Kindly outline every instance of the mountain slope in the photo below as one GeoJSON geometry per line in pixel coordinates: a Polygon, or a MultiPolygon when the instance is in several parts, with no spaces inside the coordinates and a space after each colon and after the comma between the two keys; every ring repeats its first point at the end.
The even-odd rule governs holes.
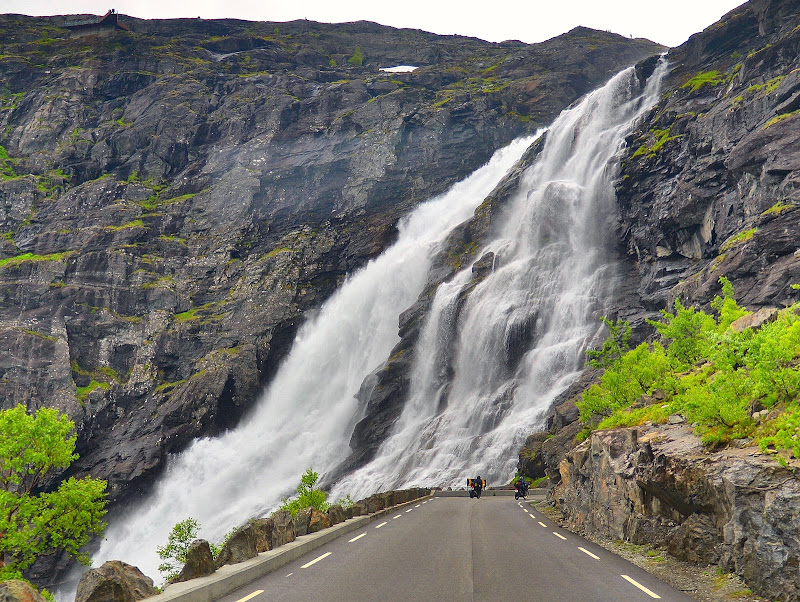
{"type": "Polygon", "coordinates": [[[0,395],[3,405],[56,406],[77,421],[79,458],[72,470],[109,480],[112,499],[119,500],[152,480],[168,453],[182,449],[193,437],[217,433],[234,425],[255,399],[286,353],[304,316],[330,295],[347,275],[378,254],[394,239],[396,221],[416,204],[442,191],[486,161],[495,149],[548,122],[564,107],[620,69],[661,49],[652,43],[580,28],[540,45],[500,44],[361,23],[341,25],[186,20],[146,21],[120,17],[133,31],[70,38],[62,17],[37,18],[0,16],[0,74],[4,83],[0,103],[0,340],[0,395]],[[386,74],[377,69],[400,63],[421,66],[411,74],[386,74]]]}

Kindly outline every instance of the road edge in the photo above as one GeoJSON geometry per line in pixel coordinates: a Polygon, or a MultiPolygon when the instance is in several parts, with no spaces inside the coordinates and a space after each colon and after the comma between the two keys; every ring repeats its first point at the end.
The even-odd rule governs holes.
{"type": "Polygon", "coordinates": [[[294,541],[240,563],[222,566],[214,573],[208,576],[168,585],[161,594],[146,599],[156,602],[212,602],[240,588],[337,538],[356,530],[384,516],[408,505],[415,505],[425,500],[433,498],[433,491],[431,494],[366,515],[353,518],[313,534],[300,536],[294,541]]]}

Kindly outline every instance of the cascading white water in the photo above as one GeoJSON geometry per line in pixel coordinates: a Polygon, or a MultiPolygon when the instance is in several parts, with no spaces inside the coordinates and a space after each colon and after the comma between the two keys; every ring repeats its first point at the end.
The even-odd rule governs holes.
{"type": "Polygon", "coordinates": [[[479,474],[493,484],[508,482],[514,473],[518,452],[526,436],[539,424],[554,398],[572,382],[583,365],[585,348],[599,335],[599,317],[611,299],[617,270],[607,256],[606,234],[601,226],[614,211],[614,159],[633,121],[656,102],[660,79],[667,66],[663,60],[643,92],[632,68],[625,70],[573,108],[563,112],[550,129],[541,157],[525,173],[497,236],[477,257],[494,253],[494,270],[461,302],[462,292],[472,281],[471,265],[438,290],[415,350],[409,398],[391,436],[381,445],[373,461],[335,484],[333,495],[349,492],[356,497],[391,488],[420,485],[463,486],[466,478],[479,474]]]}
{"type": "Polygon", "coordinates": [[[275,508],[283,496],[292,495],[303,471],[310,467],[323,474],[340,464],[349,452],[349,440],[359,412],[355,395],[366,376],[386,359],[398,340],[398,315],[415,301],[425,285],[432,255],[452,228],[468,218],[516,162],[535,138],[528,136],[495,153],[491,161],[443,195],[419,207],[400,226],[399,240],[386,252],[348,280],[311,321],[302,327],[288,356],[254,412],[240,427],[218,438],[196,440],[186,451],[171,459],[153,494],[141,502],[138,508],[114,520],[107,530],[104,542],[92,560],[95,566],[114,558],[138,566],[147,576],[158,577],[156,547],[164,544],[173,524],[190,516],[200,521],[203,536],[214,542],[242,521],[275,508]]]}

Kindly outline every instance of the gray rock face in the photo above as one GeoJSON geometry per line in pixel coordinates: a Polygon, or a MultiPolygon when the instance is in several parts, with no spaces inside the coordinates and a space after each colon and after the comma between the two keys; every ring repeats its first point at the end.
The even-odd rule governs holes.
{"type": "Polygon", "coordinates": [[[141,573],[138,568],[119,561],[108,561],[98,568],[91,568],[82,575],[77,589],[76,602],[134,602],[158,594],[158,590],[153,585],[153,580],[141,573]]]}
{"type": "Polygon", "coordinates": [[[213,556],[208,541],[204,540],[195,540],[190,545],[187,551],[186,560],[183,568],[173,582],[181,582],[200,577],[206,576],[215,572],[216,568],[213,556]]]}
{"type": "Polygon", "coordinates": [[[7,580],[0,583],[0,600],[3,602],[46,602],[46,598],[24,581],[18,580],[7,580]]]}
{"type": "Polygon", "coordinates": [[[687,425],[600,431],[567,454],[561,465],[561,483],[553,490],[553,498],[573,529],[610,538],[662,546],[679,558],[705,564],[719,564],[724,570],[737,573],[757,592],[771,599],[795,600],[800,596],[796,559],[800,556],[800,541],[795,535],[800,524],[800,480],[793,471],[796,467],[784,468],[752,447],[707,453],[687,425]]]}
{"type": "Polygon", "coordinates": [[[620,308],[627,308],[637,321],[679,298],[706,305],[721,289],[717,279],[723,275],[732,280],[739,302],[750,308],[781,306],[797,298],[790,285],[800,277],[800,259],[795,252],[800,201],[797,184],[800,173],[800,139],[795,110],[800,107],[800,84],[798,52],[800,15],[795,2],[752,0],[667,55],[672,68],[661,101],[630,136],[617,189],[621,216],[619,231],[623,251],[636,267],[636,289],[620,299],[620,308]],[[638,315],[630,309],[640,307],[638,315]]]}

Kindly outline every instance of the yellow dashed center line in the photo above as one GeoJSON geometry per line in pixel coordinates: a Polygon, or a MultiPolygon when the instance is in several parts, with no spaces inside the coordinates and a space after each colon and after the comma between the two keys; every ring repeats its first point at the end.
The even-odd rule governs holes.
{"type": "Polygon", "coordinates": [[[582,547],[578,547],[578,549],[587,555],[593,558],[594,559],[599,560],[600,558],[594,554],[582,547]]]}
{"type": "Polygon", "coordinates": [[[367,533],[363,533],[349,540],[350,543],[354,542],[367,535],[365,534],[367,533]]]}
{"type": "Polygon", "coordinates": [[[554,532],[552,533],[561,539],[564,540],[568,539],[567,538],[563,536],[556,532],[554,532]]]}
{"type": "Polygon", "coordinates": [[[333,553],[329,552],[320,556],[304,565],[301,566],[302,569],[305,569],[320,561],[329,556],[333,553]]]}
{"type": "Polygon", "coordinates": [[[243,597],[236,602],[245,602],[254,598],[264,592],[264,590],[257,590],[247,596],[243,597]]]}
{"type": "Polygon", "coordinates": [[[540,521],[538,521],[538,522],[541,526],[546,528],[547,526],[546,524],[540,521]]]}
{"type": "Polygon", "coordinates": [[[655,599],[660,599],[660,596],[656,594],[630,577],[626,575],[621,575],[622,579],[623,578],[650,596],[655,599]]]}
{"type": "Polygon", "coordinates": [[[375,527],[375,529],[378,529],[387,524],[389,523],[387,522],[383,522],[375,527]]]}

